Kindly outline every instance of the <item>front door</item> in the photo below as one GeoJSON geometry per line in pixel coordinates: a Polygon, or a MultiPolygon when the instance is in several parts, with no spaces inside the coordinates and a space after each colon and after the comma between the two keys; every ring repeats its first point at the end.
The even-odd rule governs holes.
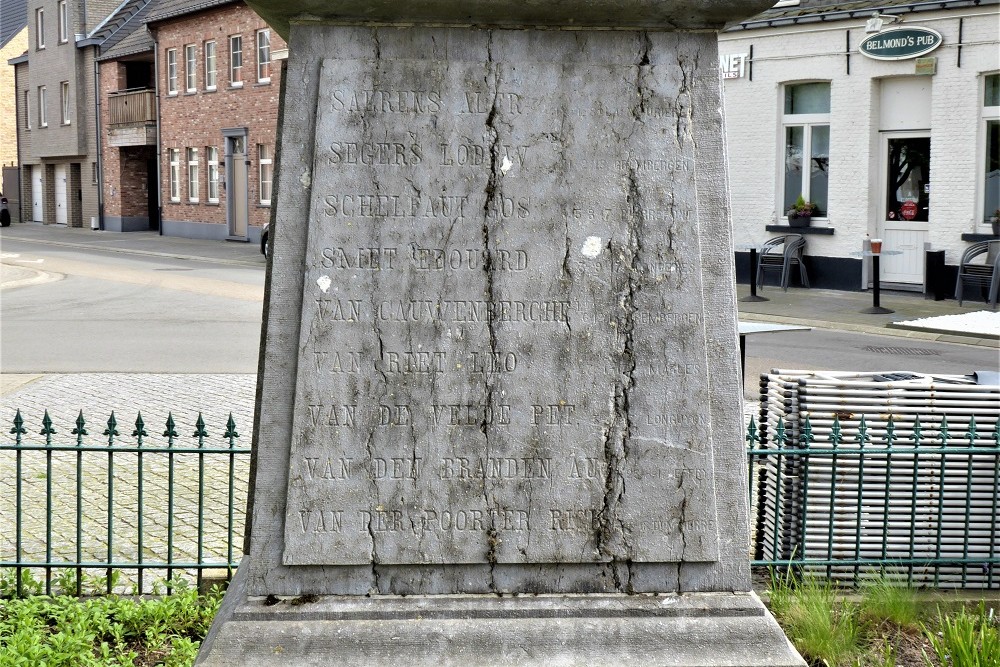
{"type": "Polygon", "coordinates": [[[247,239],[248,215],[248,161],[246,151],[246,140],[245,136],[230,136],[226,138],[226,168],[228,185],[226,198],[227,204],[227,215],[230,237],[243,239],[247,239]]]}
{"type": "Polygon", "coordinates": [[[883,135],[883,177],[879,232],[882,239],[884,251],[897,251],[901,254],[884,254],[881,258],[881,281],[902,286],[921,286],[924,281],[924,249],[929,229],[930,167],[930,137],[925,133],[892,133],[883,135]]]}
{"type": "Polygon", "coordinates": [[[64,164],[59,164],[54,167],[55,220],[57,224],[63,225],[67,224],[68,203],[67,198],[67,166],[64,164]]]}
{"type": "Polygon", "coordinates": [[[31,168],[32,215],[33,222],[44,222],[43,190],[43,173],[44,167],[41,165],[36,165],[31,168]]]}

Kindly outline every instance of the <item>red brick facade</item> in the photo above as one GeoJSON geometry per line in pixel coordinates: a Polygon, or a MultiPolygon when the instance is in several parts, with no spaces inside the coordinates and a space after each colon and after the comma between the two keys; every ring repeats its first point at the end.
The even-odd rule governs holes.
{"type": "MultiPolygon", "coordinates": [[[[273,161],[280,87],[280,66],[272,60],[264,72],[270,80],[258,78],[258,32],[267,30],[270,51],[287,48],[284,41],[241,1],[214,9],[172,19],[150,26],[157,44],[159,114],[160,122],[160,195],[164,233],[207,238],[243,236],[255,241],[270,215],[269,206],[261,201],[259,146],[273,161]],[[227,142],[223,130],[229,137],[240,128],[246,128],[245,140],[247,184],[247,215],[249,227],[243,235],[240,228],[228,229],[227,176],[226,160],[227,142]],[[210,201],[210,171],[208,162],[210,147],[218,151],[218,201],[210,201]],[[238,71],[243,85],[233,85],[231,49],[234,35],[241,39],[242,66],[238,71]],[[215,43],[215,83],[213,91],[206,75],[206,52],[208,43],[215,43]],[[189,188],[189,149],[197,149],[197,189],[192,192],[189,188]],[[177,151],[178,164],[174,175],[178,181],[172,194],[171,150],[177,151]],[[188,46],[193,46],[194,64],[193,79],[188,79],[188,46]],[[194,230],[189,223],[219,226],[209,230],[194,230]]],[[[229,179],[240,166],[234,159],[230,166],[229,179]]]]}

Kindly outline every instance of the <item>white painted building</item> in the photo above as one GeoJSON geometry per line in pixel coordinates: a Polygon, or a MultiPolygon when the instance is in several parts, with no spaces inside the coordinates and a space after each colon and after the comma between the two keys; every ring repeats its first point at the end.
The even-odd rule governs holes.
{"type": "MultiPolygon", "coordinates": [[[[925,249],[944,251],[947,267],[926,278],[953,283],[961,253],[974,241],[996,238],[990,220],[1000,205],[1000,2],[996,0],[831,3],[814,0],[784,0],[775,7],[722,33],[719,40],[735,242],[738,247],[799,230],[787,227],[786,208],[801,195],[819,206],[806,233],[809,275],[813,286],[855,290],[862,287],[861,247],[866,237],[883,239],[884,250],[901,252],[881,257],[882,284],[901,289],[925,290],[925,249]],[[875,59],[858,50],[867,38],[876,55],[895,59],[875,59]]],[[[741,280],[749,274],[746,253],[737,256],[741,280]]]]}

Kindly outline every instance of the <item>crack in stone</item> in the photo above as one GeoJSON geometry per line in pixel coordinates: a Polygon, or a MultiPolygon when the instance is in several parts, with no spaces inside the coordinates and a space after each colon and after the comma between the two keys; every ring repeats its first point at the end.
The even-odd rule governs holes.
{"type": "MultiPolygon", "coordinates": [[[[500,136],[496,126],[499,104],[500,70],[492,58],[493,35],[491,31],[487,44],[487,71],[485,79],[487,90],[493,89],[492,105],[485,121],[485,136],[490,138],[490,169],[485,191],[482,232],[483,244],[483,269],[485,281],[485,296],[491,307],[487,309],[487,325],[490,353],[489,358],[498,358],[498,340],[493,305],[496,301],[495,272],[491,250],[491,218],[500,189],[500,136]],[[490,72],[494,78],[490,82],[490,72]]],[[[496,527],[496,516],[500,509],[497,503],[491,503],[485,475],[482,481],[482,493],[486,509],[492,504],[497,508],[497,512],[490,513],[490,525],[487,531],[488,544],[486,558],[489,568],[489,590],[499,595],[495,578],[495,569],[497,561],[497,550],[501,542],[496,527]]],[[[484,438],[484,456],[489,459],[490,449],[488,415],[493,414],[495,373],[489,367],[484,373],[485,404],[480,429],[484,438]]]]}

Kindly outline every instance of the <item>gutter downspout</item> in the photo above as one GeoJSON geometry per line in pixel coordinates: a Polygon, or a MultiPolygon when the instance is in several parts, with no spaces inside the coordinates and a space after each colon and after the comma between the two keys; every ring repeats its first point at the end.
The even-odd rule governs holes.
{"type": "Polygon", "coordinates": [[[96,110],[95,117],[96,145],[96,170],[98,194],[98,229],[104,232],[105,228],[104,214],[105,210],[104,193],[103,189],[105,180],[103,176],[103,138],[101,126],[101,112],[102,106],[101,99],[100,76],[99,70],[100,64],[97,58],[99,54],[99,47],[94,46],[94,71],[96,110]]]}
{"type": "Polygon", "coordinates": [[[163,236],[164,223],[161,197],[162,189],[162,154],[160,97],[159,58],[159,47],[156,35],[146,23],[145,29],[152,36],[154,47],[154,83],[156,118],[156,186],[156,207],[158,219],[158,235],[163,236]]]}

